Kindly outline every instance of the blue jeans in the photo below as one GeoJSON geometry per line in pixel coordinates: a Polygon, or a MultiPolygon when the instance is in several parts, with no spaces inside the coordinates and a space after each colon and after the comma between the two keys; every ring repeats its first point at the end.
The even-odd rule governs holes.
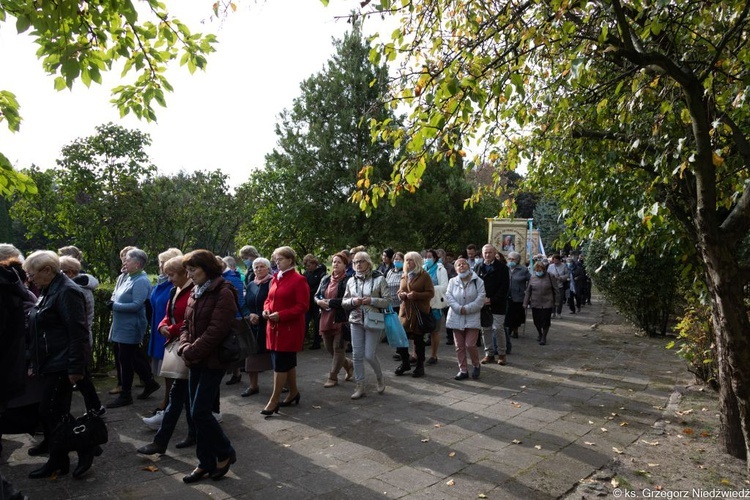
{"type": "Polygon", "coordinates": [[[196,434],[195,426],[191,416],[191,411],[189,395],[189,382],[185,379],[176,379],[173,382],[169,395],[168,404],[164,411],[163,418],[161,425],[153,440],[154,443],[164,446],[167,446],[177,425],[184,406],[186,412],[186,417],[188,425],[188,436],[194,438],[196,434]]]}
{"type": "Polygon", "coordinates": [[[368,330],[361,324],[350,323],[352,344],[352,358],[354,366],[354,374],[355,382],[360,383],[365,381],[365,373],[364,360],[367,360],[375,373],[377,380],[382,380],[383,376],[381,366],[376,354],[377,345],[380,343],[381,331],[368,330]]]}
{"type": "Polygon", "coordinates": [[[212,409],[217,396],[225,370],[193,367],[189,368],[189,382],[191,415],[195,426],[196,434],[196,454],[199,462],[198,467],[203,470],[212,471],[216,469],[217,461],[225,460],[235,452],[232,445],[219,424],[212,415],[212,409]]]}

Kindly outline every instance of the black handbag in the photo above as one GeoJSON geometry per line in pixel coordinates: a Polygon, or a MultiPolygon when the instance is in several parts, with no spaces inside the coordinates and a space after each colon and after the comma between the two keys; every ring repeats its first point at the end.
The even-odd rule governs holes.
{"type": "Polygon", "coordinates": [[[416,317],[420,333],[425,334],[434,332],[436,328],[436,320],[431,311],[424,313],[414,304],[414,308],[417,313],[417,317],[416,317]]]}
{"type": "Polygon", "coordinates": [[[84,451],[105,443],[108,441],[108,431],[106,425],[100,416],[99,416],[91,410],[79,418],[75,418],[69,414],[64,416],[60,422],[55,426],[50,437],[50,451],[54,453],[67,453],[71,451],[84,451]]]}
{"type": "Polygon", "coordinates": [[[250,355],[258,353],[258,345],[256,337],[253,333],[251,324],[244,318],[234,318],[230,332],[219,347],[218,352],[218,358],[221,363],[228,364],[232,364],[242,361],[250,355]]]}
{"type": "Polygon", "coordinates": [[[480,323],[482,327],[487,328],[492,327],[494,319],[492,313],[491,306],[486,304],[480,311],[480,323]]]}

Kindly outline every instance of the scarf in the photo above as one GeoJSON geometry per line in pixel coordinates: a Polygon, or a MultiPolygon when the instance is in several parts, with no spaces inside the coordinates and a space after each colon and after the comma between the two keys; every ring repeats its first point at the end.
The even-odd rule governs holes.
{"type": "Polygon", "coordinates": [[[340,281],[346,277],[346,274],[347,273],[343,272],[337,275],[335,274],[331,274],[330,283],[329,287],[330,286],[336,285],[337,286],[340,281]]]}
{"type": "Polygon", "coordinates": [[[273,278],[272,274],[269,272],[264,278],[260,279],[256,276],[253,282],[257,285],[259,286],[269,281],[273,278]]]}
{"type": "Polygon", "coordinates": [[[201,285],[196,285],[191,292],[194,299],[199,299],[202,295],[208,288],[211,284],[212,280],[209,279],[201,285]]]}
{"type": "Polygon", "coordinates": [[[439,284],[437,273],[438,267],[438,263],[436,262],[429,268],[425,266],[425,269],[429,274],[432,280],[434,286],[439,284]]]}

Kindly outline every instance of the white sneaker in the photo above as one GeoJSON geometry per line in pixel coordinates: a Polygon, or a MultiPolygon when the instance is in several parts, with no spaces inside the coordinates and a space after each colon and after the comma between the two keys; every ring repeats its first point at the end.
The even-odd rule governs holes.
{"type": "Polygon", "coordinates": [[[163,420],[164,412],[163,410],[159,410],[154,416],[145,418],[142,419],[144,424],[151,429],[155,430],[159,430],[160,427],[163,420]]]}
{"type": "Polygon", "coordinates": [[[213,415],[215,419],[218,423],[222,423],[223,421],[223,417],[222,413],[212,412],[213,415]]]}

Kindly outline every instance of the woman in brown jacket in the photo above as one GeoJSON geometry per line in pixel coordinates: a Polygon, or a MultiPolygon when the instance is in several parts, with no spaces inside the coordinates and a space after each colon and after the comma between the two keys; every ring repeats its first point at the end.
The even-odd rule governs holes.
{"type": "Polygon", "coordinates": [[[227,366],[218,360],[218,348],[229,333],[238,308],[238,297],[235,287],[222,277],[222,269],[213,253],[207,250],[196,250],[184,256],[183,264],[194,284],[185,312],[184,323],[181,330],[178,354],[183,357],[189,369],[189,385],[191,414],[196,430],[196,452],[199,464],[191,473],[183,478],[184,483],[194,483],[208,474],[215,481],[227,473],[231,464],[236,461],[236,454],[229,440],[212,414],[212,408],[219,391],[221,381],[227,366]]]}
{"type": "MultiPolygon", "coordinates": [[[[434,295],[434,288],[431,277],[423,268],[423,260],[420,254],[416,252],[408,252],[404,257],[404,273],[402,277],[398,295],[402,302],[399,312],[399,317],[408,337],[414,341],[417,358],[417,364],[411,377],[420,377],[424,376],[425,347],[424,334],[429,332],[422,332],[419,327],[418,316],[418,310],[431,315],[430,302],[434,295]]],[[[400,376],[411,370],[408,348],[400,348],[396,351],[401,356],[401,365],[395,370],[395,374],[400,376]]]]}

